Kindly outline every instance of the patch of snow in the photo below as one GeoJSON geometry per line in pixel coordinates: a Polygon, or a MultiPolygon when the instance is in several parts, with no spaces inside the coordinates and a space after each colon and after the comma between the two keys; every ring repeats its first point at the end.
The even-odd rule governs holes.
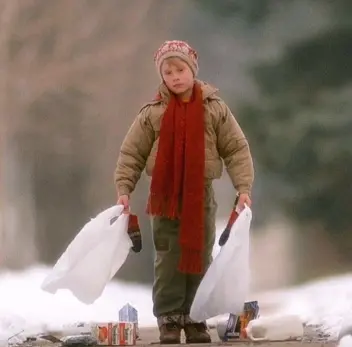
{"type": "Polygon", "coordinates": [[[352,274],[346,274],[344,275],[330,277],[315,281],[310,282],[306,284],[277,291],[268,292],[258,296],[259,302],[272,308],[270,310],[280,314],[298,314],[307,325],[323,325],[325,332],[337,337],[343,327],[349,325],[352,319],[352,274]]]}
{"type": "MultiPolygon", "coordinates": [[[[62,330],[63,326],[81,322],[117,320],[119,310],[127,301],[138,310],[139,318],[140,327],[156,326],[156,320],[152,312],[152,292],[151,287],[117,281],[113,281],[106,287],[101,298],[91,305],[85,305],[79,302],[70,292],[60,291],[54,295],[45,292],[40,289],[40,284],[52,268],[41,266],[36,266],[20,272],[0,272],[0,344],[10,336],[19,332],[23,329],[27,335],[42,332],[46,330],[62,330]]],[[[272,314],[297,314],[309,325],[322,324],[327,332],[337,336],[343,326],[347,326],[352,320],[352,274],[345,275],[327,278],[290,288],[252,295],[251,299],[258,300],[264,316],[268,311],[272,314]]],[[[208,322],[215,324],[220,317],[216,317],[208,322]]]]}
{"type": "Polygon", "coordinates": [[[113,321],[118,319],[118,311],[127,301],[138,310],[140,326],[154,326],[156,321],[152,314],[152,296],[150,287],[136,284],[128,284],[121,281],[113,281],[106,287],[102,296],[93,305],[86,305],[80,302],[68,291],[59,291],[55,296],[43,291],[40,287],[44,279],[52,269],[40,265],[20,272],[6,272],[0,273],[0,340],[8,337],[24,329],[27,334],[42,332],[46,330],[61,330],[63,326],[73,324],[77,322],[106,321],[113,321]]]}
{"type": "Polygon", "coordinates": [[[352,336],[350,335],[343,337],[340,341],[338,345],[338,347],[352,347],[352,336]]]}

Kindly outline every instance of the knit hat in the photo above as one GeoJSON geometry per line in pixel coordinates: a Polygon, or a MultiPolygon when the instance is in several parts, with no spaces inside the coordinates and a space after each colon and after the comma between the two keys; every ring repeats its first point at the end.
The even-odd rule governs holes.
{"type": "Polygon", "coordinates": [[[189,46],[189,44],[183,41],[177,40],[170,41],[165,41],[159,48],[156,52],[154,56],[154,60],[156,65],[157,71],[161,78],[161,66],[163,61],[168,58],[173,57],[177,57],[185,61],[190,67],[195,77],[197,76],[198,70],[198,57],[197,53],[193,48],[189,46]]]}

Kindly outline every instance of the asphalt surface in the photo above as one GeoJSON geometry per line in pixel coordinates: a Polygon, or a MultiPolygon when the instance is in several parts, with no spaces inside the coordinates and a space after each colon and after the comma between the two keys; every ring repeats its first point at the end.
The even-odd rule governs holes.
{"type": "MultiPolygon", "coordinates": [[[[215,329],[211,329],[212,343],[210,344],[201,344],[198,346],[231,346],[242,347],[246,346],[275,347],[293,347],[297,346],[302,347],[336,347],[338,344],[334,342],[325,343],[315,342],[287,341],[288,342],[264,342],[238,341],[223,343],[219,340],[215,329]]],[[[141,346],[149,345],[159,345],[159,334],[157,328],[140,328],[140,340],[136,343],[141,346]]],[[[188,345],[182,342],[182,346],[186,346],[188,345]]],[[[192,345],[193,347],[196,345],[192,345]]]]}

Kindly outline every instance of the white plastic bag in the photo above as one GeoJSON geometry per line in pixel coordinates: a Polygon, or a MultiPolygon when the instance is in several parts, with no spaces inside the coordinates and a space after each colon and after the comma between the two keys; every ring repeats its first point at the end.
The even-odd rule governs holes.
{"type": "Polygon", "coordinates": [[[222,248],[209,267],[197,291],[191,307],[190,317],[197,321],[203,321],[216,316],[230,313],[235,314],[239,314],[243,312],[244,304],[248,294],[250,277],[249,260],[249,233],[252,216],[250,208],[246,206],[244,210],[239,215],[231,230],[228,240],[222,248]]]}
{"type": "Polygon", "coordinates": [[[77,299],[86,304],[90,304],[100,297],[106,285],[121,267],[125,261],[132,245],[132,242],[127,233],[129,215],[122,213],[123,209],[123,205],[114,205],[99,214],[84,226],[69,245],[66,250],[59,259],[51,272],[45,279],[41,287],[44,290],[50,293],[55,294],[58,289],[69,289],[77,299]],[[113,217],[118,217],[111,225],[110,222],[113,217]]]}

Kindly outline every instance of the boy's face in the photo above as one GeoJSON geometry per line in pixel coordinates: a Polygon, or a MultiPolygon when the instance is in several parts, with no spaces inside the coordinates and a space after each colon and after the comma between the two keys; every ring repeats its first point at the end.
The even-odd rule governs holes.
{"type": "Polygon", "coordinates": [[[178,94],[183,94],[193,88],[194,80],[194,76],[192,71],[188,64],[181,59],[176,57],[172,57],[164,60],[161,67],[161,74],[164,81],[166,85],[173,93],[178,94]]]}

